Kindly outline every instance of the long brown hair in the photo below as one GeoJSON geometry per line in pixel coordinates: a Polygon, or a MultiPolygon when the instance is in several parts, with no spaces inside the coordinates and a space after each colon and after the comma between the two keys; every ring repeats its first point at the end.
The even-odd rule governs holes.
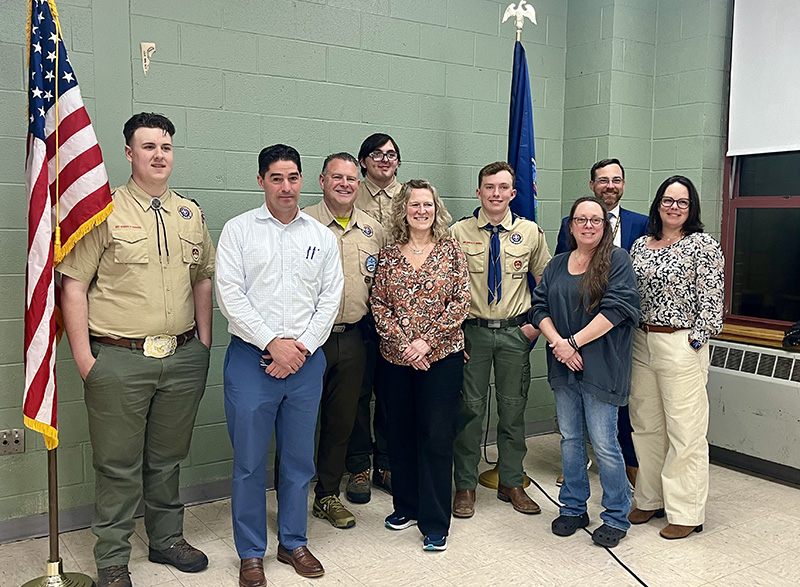
{"type": "MultiPolygon", "coordinates": [[[[571,225],[576,208],[583,202],[593,202],[601,207],[603,218],[603,234],[600,241],[593,251],[592,257],[579,283],[579,291],[586,303],[586,311],[590,312],[599,305],[609,281],[611,262],[611,253],[613,246],[613,236],[608,218],[607,206],[603,200],[593,196],[587,196],[577,199],[570,209],[569,220],[571,225]]],[[[570,229],[569,245],[571,250],[575,250],[578,245],[570,229]]]]}

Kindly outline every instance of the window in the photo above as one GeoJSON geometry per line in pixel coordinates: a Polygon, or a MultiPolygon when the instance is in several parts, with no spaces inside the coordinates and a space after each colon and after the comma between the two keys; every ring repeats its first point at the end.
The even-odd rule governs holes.
{"type": "Polygon", "coordinates": [[[723,240],[726,256],[726,323],[782,330],[800,319],[800,151],[782,153],[749,155],[727,160],[726,169],[734,172],[733,190],[726,197],[723,215],[723,240]]]}

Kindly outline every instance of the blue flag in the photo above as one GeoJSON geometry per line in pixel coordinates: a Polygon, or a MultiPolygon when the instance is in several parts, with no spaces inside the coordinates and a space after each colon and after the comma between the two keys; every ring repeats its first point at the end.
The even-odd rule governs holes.
{"type": "Polygon", "coordinates": [[[511,88],[509,124],[508,162],[515,171],[515,187],[517,191],[516,198],[510,203],[513,212],[528,219],[536,221],[536,198],[537,194],[533,115],[528,67],[524,49],[520,41],[516,41],[514,52],[513,74],[511,88]]]}

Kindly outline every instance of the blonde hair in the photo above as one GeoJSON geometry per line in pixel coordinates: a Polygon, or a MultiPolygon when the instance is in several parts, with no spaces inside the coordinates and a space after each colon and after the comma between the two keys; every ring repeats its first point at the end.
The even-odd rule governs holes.
{"type": "Polygon", "coordinates": [[[402,184],[400,193],[392,199],[390,238],[395,244],[406,244],[409,239],[409,228],[407,220],[407,206],[413,189],[424,189],[429,191],[433,197],[435,216],[431,230],[434,241],[438,242],[450,234],[449,225],[452,219],[446,208],[435,187],[426,180],[418,179],[412,179],[402,184]]]}

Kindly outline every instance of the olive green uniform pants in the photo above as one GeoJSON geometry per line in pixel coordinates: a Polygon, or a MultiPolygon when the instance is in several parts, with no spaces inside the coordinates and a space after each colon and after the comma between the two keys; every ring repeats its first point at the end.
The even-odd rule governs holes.
{"type": "Polygon", "coordinates": [[[478,467],[481,456],[480,452],[483,435],[483,423],[486,416],[490,376],[493,365],[498,416],[497,439],[500,484],[510,487],[522,486],[524,477],[522,463],[526,453],[524,415],[530,383],[530,342],[518,326],[494,329],[465,324],[465,349],[470,357],[465,366],[457,434],[454,447],[454,477],[456,490],[476,489],[478,481],[478,467]]]}
{"type": "Polygon", "coordinates": [[[164,358],[145,357],[141,351],[92,341],[92,351],[97,360],[87,375],[84,387],[96,482],[95,512],[92,529],[97,538],[94,553],[98,568],[128,564],[131,550],[129,539],[135,529],[134,516],[140,500],[144,500],[146,529],[151,549],[164,550],[182,538],[184,507],[179,498],[179,466],[188,453],[197,410],[204,391],[209,362],[209,349],[194,338],[177,348],[172,356],[164,358]]]}

